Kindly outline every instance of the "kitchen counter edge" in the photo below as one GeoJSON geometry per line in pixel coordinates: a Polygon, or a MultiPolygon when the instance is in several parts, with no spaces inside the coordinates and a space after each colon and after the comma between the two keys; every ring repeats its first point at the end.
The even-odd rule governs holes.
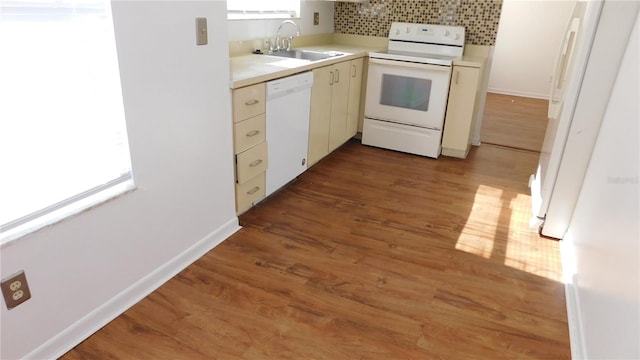
{"type": "MultiPolygon", "coordinates": [[[[301,50],[330,51],[341,52],[343,55],[317,61],[311,61],[285,58],[261,54],[250,54],[230,58],[231,72],[230,88],[235,89],[244,87],[292,75],[341,62],[364,57],[368,57],[369,53],[384,50],[379,48],[349,46],[335,44],[331,45],[297,47],[301,50]]],[[[474,53],[463,55],[462,59],[454,60],[454,66],[483,67],[487,59],[487,54],[474,53]]]]}
{"type": "Polygon", "coordinates": [[[275,56],[252,54],[234,57],[230,58],[231,68],[231,73],[230,88],[235,89],[252,85],[288,76],[345,61],[347,61],[368,56],[369,52],[379,51],[379,48],[357,48],[352,46],[336,45],[324,45],[320,46],[308,46],[296,48],[303,50],[326,51],[332,51],[339,52],[343,54],[338,56],[316,61],[309,61],[305,60],[284,58],[275,56]]]}

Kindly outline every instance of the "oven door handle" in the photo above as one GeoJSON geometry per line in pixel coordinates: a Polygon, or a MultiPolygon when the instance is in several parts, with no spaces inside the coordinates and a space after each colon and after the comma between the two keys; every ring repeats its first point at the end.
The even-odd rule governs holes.
{"type": "Polygon", "coordinates": [[[369,60],[369,64],[377,64],[385,66],[395,67],[402,68],[414,68],[424,70],[436,71],[441,72],[450,72],[452,67],[448,66],[436,65],[419,63],[391,60],[371,58],[369,60]]]}

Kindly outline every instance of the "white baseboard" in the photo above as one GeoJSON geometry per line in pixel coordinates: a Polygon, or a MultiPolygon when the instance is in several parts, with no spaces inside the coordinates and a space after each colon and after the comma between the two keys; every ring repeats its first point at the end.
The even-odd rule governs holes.
{"type": "Polygon", "coordinates": [[[235,217],[199,241],[123,291],[28,354],[24,359],[52,359],[60,357],[121,314],[158,288],[188,266],[240,229],[237,217],[235,217]]]}
{"type": "Polygon", "coordinates": [[[571,284],[565,282],[565,294],[567,310],[569,333],[570,333],[571,355],[574,360],[586,359],[585,355],[584,344],[582,340],[582,336],[580,316],[579,307],[577,299],[577,293],[575,287],[571,284]]]}
{"type": "Polygon", "coordinates": [[[505,95],[516,96],[521,97],[541,99],[547,100],[549,99],[549,95],[548,94],[544,94],[525,92],[505,89],[489,88],[488,88],[487,92],[505,95]]]}
{"type": "Polygon", "coordinates": [[[565,282],[565,294],[571,350],[572,359],[577,360],[586,359],[586,351],[582,328],[582,324],[578,291],[575,276],[569,273],[574,271],[568,268],[568,264],[573,264],[575,256],[571,243],[565,240],[561,240],[561,244],[560,248],[565,282]]]}

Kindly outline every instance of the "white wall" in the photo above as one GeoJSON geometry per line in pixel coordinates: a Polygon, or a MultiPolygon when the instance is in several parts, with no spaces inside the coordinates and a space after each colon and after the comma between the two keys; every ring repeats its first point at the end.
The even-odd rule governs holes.
{"type": "MultiPolygon", "coordinates": [[[[301,15],[299,19],[292,19],[301,27],[301,35],[308,35],[334,33],[334,3],[329,1],[301,1],[301,15]],[[319,12],[320,18],[320,25],[313,25],[313,12],[319,12]]],[[[274,38],[278,27],[282,20],[228,20],[229,41],[235,41],[274,38]]],[[[282,30],[282,34],[291,35],[295,34],[294,26],[286,25],[282,30]]]]}
{"type": "Polygon", "coordinates": [[[114,1],[113,9],[134,175],[139,189],[133,192],[6,246],[1,252],[1,271],[4,276],[24,269],[32,292],[32,299],[9,311],[1,305],[1,359],[34,358],[55,358],[148,293],[238,229],[234,208],[233,164],[230,96],[228,85],[227,31],[225,2],[209,1],[114,1]],[[196,47],[194,17],[208,17],[209,45],[196,47]]]}
{"type": "Polygon", "coordinates": [[[550,83],[556,57],[575,1],[553,0],[540,1],[522,0],[504,0],[500,20],[488,88],[490,92],[537,98],[548,98],[550,83]]]}
{"type": "Polygon", "coordinates": [[[614,87],[571,223],[563,244],[563,262],[571,281],[568,288],[569,314],[573,321],[572,337],[574,358],[603,359],[640,359],[639,341],[640,337],[640,234],[639,177],[640,167],[639,124],[640,72],[638,66],[640,62],[640,33],[636,17],[635,29],[631,38],[614,87]]]}

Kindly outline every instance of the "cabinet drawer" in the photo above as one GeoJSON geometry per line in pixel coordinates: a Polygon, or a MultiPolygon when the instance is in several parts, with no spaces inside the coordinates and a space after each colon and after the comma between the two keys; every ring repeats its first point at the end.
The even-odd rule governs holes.
{"type": "Polygon", "coordinates": [[[245,212],[247,210],[254,204],[254,202],[265,196],[266,177],[264,172],[242,184],[236,184],[236,209],[238,215],[245,212]]]}
{"type": "Polygon", "coordinates": [[[263,83],[239,89],[233,91],[233,117],[235,123],[258,115],[265,112],[266,107],[265,104],[265,85],[263,83]]]}
{"type": "Polygon", "coordinates": [[[237,155],[236,156],[236,177],[237,183],[241,184],[251,179],[260,173],[266,171],[267,167],[267,142],[263,142],[237,155]]]}
{"type": "Polygon", "coordinates": [[[264,141],[265,141],[265,131],[266,129],[265,114],[261,114],[251,118],[234,124],[234,152],[237,154],[242,152],[264,141]]]}

